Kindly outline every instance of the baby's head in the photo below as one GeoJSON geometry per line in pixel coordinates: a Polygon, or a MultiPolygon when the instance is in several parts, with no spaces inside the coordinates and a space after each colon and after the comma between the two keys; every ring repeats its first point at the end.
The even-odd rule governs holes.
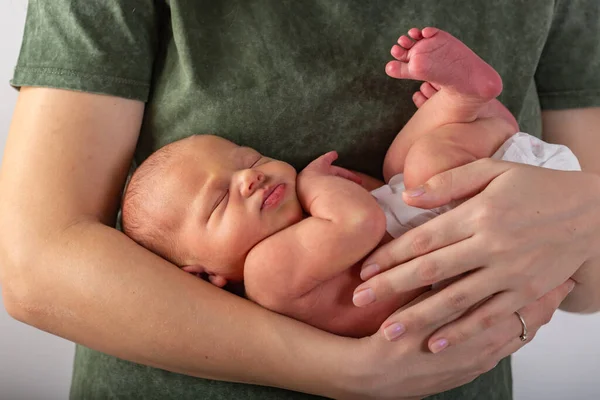
{"type": "Polygon", "coordinates": [[[263,239],[301,220],[303,213],[296,194],[296,171],[292,166],[284,162],[267,158],[250,148],[239,146],[225,139],[209,135],[190,137],[170,144],[153,153],[134,173],[125,191],[122,206],[122,223],[124,232],[138,243],[189,272],[208,275],[211,282],[220,287],[228,281],[242,281],[244,261],[249,251],[263,239]]]}

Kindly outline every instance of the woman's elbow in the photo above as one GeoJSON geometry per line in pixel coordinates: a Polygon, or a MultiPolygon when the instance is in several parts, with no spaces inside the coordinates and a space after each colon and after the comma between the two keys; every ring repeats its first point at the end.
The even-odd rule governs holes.
{"type": "Polygon", "coordinates": [[[31,312],[34,308],[28,296],[24,296],[25,292],[22,285],[16,285],[14,281],[6,282],[2,280],[2,296],[5,309],[8,314],[13,318],[21,322],[28,324],[33,325],[32,317],[33,313],[31,312]]]}
{"type": "Polygon", "coordinates": [[[47,267],[39,258],[41,253],[40,249],[42,241],[34,235],[29,235],[25,233],[29,228],[26,223],[18,224],[13,221],[17,218],[4,218],[6,215],[0,215],[0,261],[0,283],[4,305],[9,315],[20,321],[31,324],[43,288],[40,287],[42,274],[39,274],[37,268],[47,267]]]}
{"type": "MultiPolygon", "coordinates": [[[[0,281],[4,306],[8,314],[15,319],[28,324],[33,324],[33,318],[36,302],[34,294],[36,290],[34,287],[35,281],[25,278],[22,272],[23,268],[11,262],[2,254],[0,258],[0,281]]],[[[5,249],[2,249],[3,254],[5,249]]]]}

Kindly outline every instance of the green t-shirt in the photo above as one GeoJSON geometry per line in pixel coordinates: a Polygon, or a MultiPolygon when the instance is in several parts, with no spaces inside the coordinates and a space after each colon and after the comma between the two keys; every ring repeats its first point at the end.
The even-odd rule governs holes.
{"type": "MultiPolygon", "coordinates": [[[[445,1],[433,0],[300,0],[112,0],[94,1],[72,0],[30,0],[22,49],[12,84],[64,88],[120,96],[148,102],[135,158],[138,163],[160,146],[195,133],[214,133],[255,148],[266,155],[287,160],[299,169],[316,156],[334,148],[340,154],[339,164],[381,178],[383,155],[398,131],[415,111],[410,97],[420,83],[390,79],[383,70],[393,42],[411,27],[437,26],[454,34],[500,72],[505,85],[500,99],[518,119],[522,130],[540,137],[541,131],[540,110],[600,106],[600,3],[596,0],[445,1]]],[[[198,379],[138,365],[78,346],[71,395],[73,399],[298,399],[312,396],[271,388],[198,379]]],[[[504,360],[498,367],[469,384],[431,398],[436,399],[511,399],[510,361],[504,360]]]]}

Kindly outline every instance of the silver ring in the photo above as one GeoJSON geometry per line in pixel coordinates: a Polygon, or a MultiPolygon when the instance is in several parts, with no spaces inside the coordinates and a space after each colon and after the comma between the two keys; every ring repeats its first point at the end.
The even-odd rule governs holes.
{"type": "Polygon", "coordinates": [[[527,341],[528,337],[527,325],[526,324],[524,319],[521,314],[517,311],[515,311],[515,313],[518,317],[521,323],[522,327],[522,332],[520,336],[519,337],[522,342],[523,342],[527,341]]]}

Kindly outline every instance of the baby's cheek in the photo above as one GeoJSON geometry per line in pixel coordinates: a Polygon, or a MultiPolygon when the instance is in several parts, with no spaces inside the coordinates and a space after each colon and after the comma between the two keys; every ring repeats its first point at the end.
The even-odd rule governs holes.
{"type": "Polygon", "coordinates": [[[265,226],[252,225],[250,226],[241,227],[231,239],[229,243],[229,248],[224,250],[233,253],[246,253],[256,245],[270,235],[265,226]]]}

